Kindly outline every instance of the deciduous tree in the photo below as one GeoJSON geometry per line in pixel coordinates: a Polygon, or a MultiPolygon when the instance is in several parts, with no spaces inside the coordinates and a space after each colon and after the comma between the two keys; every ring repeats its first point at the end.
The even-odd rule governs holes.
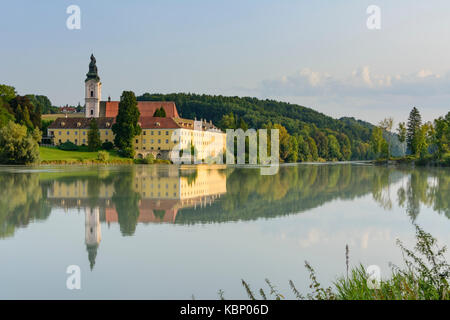
{"type": "Polygon", "coordinates": [[[397,131],[399,141],[402,145],[403,150],[403,154],[406,154],[405,146],[407,130],[406,129],[406,125],[404,122],[400,122],[398,126],[397,131]]]}
{"type": "Polygon", "coordinates": [[[37,128],[30,132],[25,126],[10,121],[7,125],[0,129],[0,163],[7,164],[31,164],[39,161],[39,147],[38,143],[41,137],[40,132],[37,128]]]}
{"type": "Polygon", "coordinates": [[[388,139],[387,153],[387,157],[390,158],[391,142],[391,138],[392,130],[394,122],[392,117],[388,117],[390,118],[386,118],[379,123],[379,127],[387,133],[388,139]]]}

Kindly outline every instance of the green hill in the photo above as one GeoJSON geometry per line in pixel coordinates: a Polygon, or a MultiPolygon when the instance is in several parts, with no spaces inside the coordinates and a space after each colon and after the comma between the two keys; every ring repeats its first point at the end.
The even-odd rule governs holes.
{"type": "Polygon", "coordinates": [[[220,127],[223,116],[232,113],[239,119],[243,119],[249,128],[261,128],[269,123],[280,124],[285,127],[290,135],[301,136],[303,141],[307,141],[308,137],[313,138],[319,150],[319,157],[331,160],[338,157],[330,153],[328,142],[330,135],[335,135],[342,149],[347,136],[351,145],[351,154],[348,159],[344,156],[338,160],[361,159],[367,159],[372,158],[368,146],[372,130],[372,125],[353,118],[336,119],[306,107],[295,104],[270,100],[264,100],[248,97],[231,97],[180,93],[164,94],[152,94],[146,93],[137,97],[138,101],[174,101],[181,116],[189,119],[200,118],[211,120],[220,127]]]}

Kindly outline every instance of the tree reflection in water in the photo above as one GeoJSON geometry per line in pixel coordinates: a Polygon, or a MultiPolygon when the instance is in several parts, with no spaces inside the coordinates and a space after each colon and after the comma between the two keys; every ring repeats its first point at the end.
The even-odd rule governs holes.
{"type": "Polygon", "coordinates": [[[310,165],[282,166],[277,175],[263,177],[258,169],[236,168],[210,168],[204,167],[181,169],[175,166],[142,166],[94,168],[76,171],[72,170],[53,172],[32,171],[22,172],[16,168],[2,167],[0,175],[0,238],[13,237],[16,227],[23,227],[36,220],[46,220],[50,215],[52,208],[99,208],[99,222],[118,222],[122,236],[134,235],[138,223],[166,222],[182,224],[209,223],[270,218],[303,212],[337,199],[350,200],[371,195],[376,203],[386,210],[390,210],[395,202],[405,209],[412,221],[416,220],[422,204],[450,219],[450,171],[445,168],[392,168],[350,164],[329,165],[310,165]]]}

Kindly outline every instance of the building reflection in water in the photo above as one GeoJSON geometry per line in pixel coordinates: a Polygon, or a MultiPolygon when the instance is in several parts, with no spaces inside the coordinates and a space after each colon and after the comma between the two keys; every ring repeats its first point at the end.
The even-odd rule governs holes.
{"type": "Polygon", "coordinates": [[[90,208],[86,206],[85,211],[85,242],[91,269],[92,270],[95,264],[95,259],[97,254],[97,250],[99,246],[101,239],[100,213],[99,207],[90,208]]]}
{"type": "Polygon", "coordinates": [[[17,228],[27,226],[30,222],[47,219],[55,208],[73,209],[86,213],[86,244],[92,268],[101,239],[100,223],[118,224],[122,236],[134,236],[138,223],[173,223],[185,225],[268,219],[302,213],[336,200],[352,201],[371,195],[374,203],[386,210],[392,210],[396,203],[415,222],[423,206],[429,207],[435,212],[450,218],[450,171],[443,168],[399,168],[350,164],[334,165],[313,165],[281,166],[278,175],[263,176],[256,170],[240,168],[173,166],[142,166],[96,167],[16,173],[13,169],[7,169],[0,177],[0,239],[13,236],[17,228]]]}
{"type": "Polygon", "coordinates": [[[123,235],[133,234],[137,223],[174,223],[179,210],[185,208],[200,209],[211,205],[217,198],[226,193],[226,176],[221,167],[212,168],[195,168],[170,166],[162,170],[149,167],[139,167],[131,171],[119,175],[113,174],[111,180],[106,172],[104,177],[99,176],[70,179],[63,179],[53,180],[47,190],[47,199],[54,205],[65,209],[74,208],[84,209],[85,215],[85,242],[91,270],[93,269],[101,239],[101,222],[122,224],[127,225],[132,225],[132,232],[123,235]],[[138,208],[138,215],[133,222],[133,207],[138,208]],[[127,212],[120,217],[124,207],[127,212]],[[131,200],[135,199],[135,203],[127,204],[131,200]]]}

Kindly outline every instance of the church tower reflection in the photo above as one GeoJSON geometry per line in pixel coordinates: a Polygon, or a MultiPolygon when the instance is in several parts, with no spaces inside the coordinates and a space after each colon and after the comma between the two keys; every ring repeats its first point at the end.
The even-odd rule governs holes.
{"type": "Polygon", "coordinates": [[[86,249],[88,253],[88,257],[90,265],[90,269],[93,270],[95,264],[95,260],[97,255],[97,251],[101,240],[100,208],[98,207],[91,208],[87,207],[85,209],[85,239],[86,249]]]}
{"type": "Polygon", "coordinates": [[[91,270],[95,267],[97,253],[101,240],[101,222],[112,223],[118,223],[123,236],[133,236],[137,223],[175,223],[179,210],[187,208],[198,210],[211,206],[213,202],[227,192],[226,174],[222,167],[215,168],[164,166],[141,166],[117,172],[99,171],[96,175],[88,174],[69,178],[54,179],[47,189],[47,200],[57,206],[66,210],[73,209],[84,210],[85,216],[85,243],[91,270]]]}

